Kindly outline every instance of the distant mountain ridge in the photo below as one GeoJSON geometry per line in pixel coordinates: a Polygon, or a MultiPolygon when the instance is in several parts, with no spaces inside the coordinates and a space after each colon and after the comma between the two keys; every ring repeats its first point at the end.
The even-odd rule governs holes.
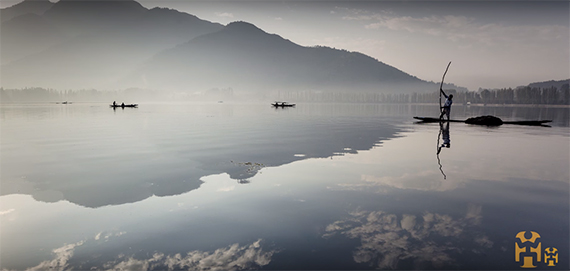
{"type": "Polygon", "coordinates": [[[418,90],[433,87],[431,84],[405,73],[363,54],[324,47],[303,47],[275,34],[269,34],[247,22],[232,22],[220,31],[200,36],[176,47],[157,54],[127,80],[126,85],[155,88],[162,87],[183,89],[191,85],[201,89],[215,87],[228,87],[263,91],[285,89],[346,90],[354,91],[361,90],[377,91],[381,89],[385,91],[398,87],[402,90],[418,90]],[[356,89],[346,89],[352,87],[356,89]]]}
{"type": "Polygon", "coordinates": [[[217,87],[230,87],[237,90],[263,92],[279,90],[362,91],[403,93],[436,91],[440,87],[432,82],[427,82],[363,54],[325,47],[303,47],[275,34],[270,34],[247,22],[235,22],[224,26],[203,20],[189,14],[170,9],[160,8],[147,9],[134,0],[122,1],[61,0],[48,7],[44,2],[27,1],[2,10],[15,14],[24,10],[34,10],[2,22],[0,37],[2,88],[18,88],[36,86],[60,89],[83,89],[88,88],[111,89],[122,89],[131,87],[188,91],[200,91],[217,87]],[[38,7],[30,9],[34,2],[38,7]]]}
{"type": "Polygon", "coordinates": [[[553,80],[541,82],[535,82],[528,85],[529,87],[534,88],[546,88],[555,87],[559,89],[561,89],[563,85],[567,84],[570,85],[570,79],[566,79],[564,80],[553,80]]]}
{"type": "MultiPolygon", "coordinates": [[[[162,50],[170,48],[203,34],[217,31],[223,27],[219,24],[201,20],[195,16],[169,9],[156,8],[148,10],[135,1],[98,1],[62,0],[55,3],[41,15],[29,13],[17,16],[7,21],[2,22],[0,36],[1,78],[3,87],[23,87],[38,86],[61,89],[73,89],[96,88],[107,89],[115,87],[115,82],[144,61],[162,50]]],[[[19,4],[1,11],[12,10],[22,6],[19,4]]],[[[28,5],[41,3],[31,0],[28,5]]]]}
{"type": "Polygon", "coordinates": [[[0,21],[4,22],[21,15],[27,14],[32,13],[30,14],[42,15],[46,11],[51,8],[54,4],[48,0],[24,0],[24,1],[9,7],[0,10],[0,21]]]}

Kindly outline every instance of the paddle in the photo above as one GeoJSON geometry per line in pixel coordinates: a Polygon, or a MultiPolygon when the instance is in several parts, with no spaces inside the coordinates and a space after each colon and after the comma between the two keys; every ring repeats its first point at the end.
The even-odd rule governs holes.
{"type": "Polygon", "coordinates": [[[451,63],[451,60],[448,64],[446,69],[443,75],[440,87],[440,92],[439,102],[440,114],[442,111],[442,107],[441,100],[442,92],[441,92],[444,81],[445,76],[451,63]]]}

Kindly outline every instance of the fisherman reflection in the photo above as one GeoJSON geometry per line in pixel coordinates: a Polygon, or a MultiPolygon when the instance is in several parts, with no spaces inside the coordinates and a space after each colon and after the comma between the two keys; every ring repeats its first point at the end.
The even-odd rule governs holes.
{"type": "Polygon", "coordinates": [[[437,149],[436,157],[437,157],[439,168],[444,178],[445,179],[446,179],[446,175],[443,170],[443,168],[439,155],[443,147],[448,148],[452,147],[451,146],[450,141],[449,122],[444,123],[440,121],[440,131],[438,136],[437,149]],[[443,139],[443,144],[440,145],[440,140],[443,139]]]}
{"type": "MultiPolygon", "coordinates": [[[[446,148],[450,148],[451,144],[450,143],[449,122],[446,122],[444,125],[443,122],[440,122],[440,136],[443,140],[443,144],[439,145],[438,143],[437,155],[438,154],[440,153],[442,148],[444,147],[446,148]]],[[[439,142],[439,137],[438,140],[439,142]]]]}

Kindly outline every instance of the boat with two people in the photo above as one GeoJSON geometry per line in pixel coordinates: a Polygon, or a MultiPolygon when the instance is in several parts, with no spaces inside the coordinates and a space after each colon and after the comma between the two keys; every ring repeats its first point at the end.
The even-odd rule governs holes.
{"type": "Polygon", "coordinates": [[[114,109],[117,108],[123,108],[127,107],[134,108],[138,107],[138,104],[123,104],[125,103],[117,104],[114,100],[113,104],[110,105],[110,107],[114,109]]]}
{"type": "Polygon", "coordinates": [[[287,102],[281,102],[277,101],[273,103],[272,102],[272,106],[277,107],[293,107],[297,104],[291,104],[287,102]]]}

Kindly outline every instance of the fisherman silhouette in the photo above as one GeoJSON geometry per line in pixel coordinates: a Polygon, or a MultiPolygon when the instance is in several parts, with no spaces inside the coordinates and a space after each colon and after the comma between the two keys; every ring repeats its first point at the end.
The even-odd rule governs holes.
{"type": "Polygon", "coordinates": [[[436,155],[439,166],[439,168],[444,178],[445,179],[446,179],[446,175],[443,170],[443,168],[439,155],[443,147],[448,148],[452,147],[451,146],[450,136],[449,129],[449,122],[448,122],[444,124],[440,121],[440,129],[438,137],[437,146],[437,151],[436,155]],[[440,145],[440,139],[443,139],[443,144],[440,145]]]}
{"type": "Polygon", "coordinates": [[[440,88],[440,92],[443,94],[446,99],[446,100],[444,104],[441,108],[441,113],[439,119],[442,119],[444,115],[446,115],[448,121],[450,118],[450,114],[451,106],[453,102],[453,95],[454,94],[446,95],[444,91],[440,88]]]}
{"type": "Polygon", "coordinates": [[[451,147],[450,137],[449,128],[449,122],[448,122],[444,124],[441,121],[440,123],[440,131],[441,137],[443,140],[443,144],[439,146],[438,145],[437,154],[439,154],[440,153],[442,148],[444,147],[449,148],[451,147]]]}

